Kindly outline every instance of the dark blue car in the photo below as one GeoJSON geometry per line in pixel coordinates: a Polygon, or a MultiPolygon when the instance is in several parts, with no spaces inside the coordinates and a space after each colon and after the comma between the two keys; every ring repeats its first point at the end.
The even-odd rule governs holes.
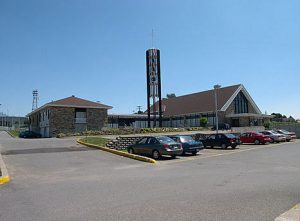
{"type": "Polygon", "coordinates": [[[195,141],[191,136],[187,135],[171,135],[173,136],[168,136],[172,139],[177,142],[182,144],[183,150],[182,156],[183,155],[186,153],[190,153],[194,155],[195,155],[202,149],[204,149],[204,147],[201,141],[195,141]]]}
{"type": "Polygon", "coordinates": [[[41,134],[31,131],[24,131],[20,133],[19,136],[21,138],[41,138],[41,134]]]}

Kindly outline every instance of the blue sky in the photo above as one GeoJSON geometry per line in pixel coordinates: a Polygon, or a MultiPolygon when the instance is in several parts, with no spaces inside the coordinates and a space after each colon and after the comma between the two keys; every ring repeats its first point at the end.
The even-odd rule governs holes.
{"type": "Polygon", "coordinates": [[[0,0],[0,73],[1,77],[0,110],[15,115],[24,115],[31,111],[33,89],[39,89],[39,105],[73,95],[94,101],[98,101],[113,106],[111,113],[132,113],[138,104],[146,108],[146,89],[145,50],[151,47],[151,30],[154,29],[154,46],[161,50],[162,91],[164,96],[168,93],[174,93],[178,96],[210,89],[217,83],[226,86],[242,83],[246,88],[262,111],[267,113],[278,112],[300,118],[300,98],[299,94],[300,70],[300,1],[266,0],[187,0],[183,1],[169,0],[155,0],[151,1],[131,0],[122,1],[80,0],[0,0]]]}

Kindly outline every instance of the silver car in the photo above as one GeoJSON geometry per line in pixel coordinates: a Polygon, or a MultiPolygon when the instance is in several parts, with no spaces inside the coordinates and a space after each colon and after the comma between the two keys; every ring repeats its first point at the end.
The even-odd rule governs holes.
{"type": "Polygon", "coordinates": [[[297,137],[296,138],[296,133],[295,132],[291,132],[283,129],[278,129],[274,130],[281,134],[285,135],[289,135],[291,138],[292,139],[296,139],[297,137]]]}
{"type": "Polygon", "coordinates": [[[286,136],[282,134],[277,133],[276,131],[271,130],[267,130],[265,131],[259,132],[270,137],[272,141],[271,141],[272,143],[277,142],[277,143],[286,141],[286,136]]]}

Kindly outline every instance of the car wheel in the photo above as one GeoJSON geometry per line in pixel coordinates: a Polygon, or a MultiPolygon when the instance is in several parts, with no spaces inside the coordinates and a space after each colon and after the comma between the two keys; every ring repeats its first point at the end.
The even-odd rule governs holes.
{"type": "Polygon", "coordinates": [[[232,149],[236,149],[236,146],[238,145],[232,145],[232,147],[231,145],[232,149]]]}
{"type": "Polygon", "coordinates": [[[171,155],[171,158],[174,159],[176,158],[176,155],[171,155]]]}
{"type": "Polygon", "coordinates": [[[228,146],[224,143],[220,146],[224,149],[228,148],[226,147],[228,146]]]}
{"type": "Polygon", "coordinates": [[[255,144],[257,145],[261,143],[260,142],[259,140],[255,140],[254,143],[255,144]]]}
{"type": "Polygon", "coordinates": [[[159,151],[155,150],[152,152],[152,155],[153,159],[157,160],[160,159],[161,156],[160,155],[159,151]]]}
{"type": "Polygon", "coordinates": [[[274,143],[275,141],[272,137],[270,143],[274,143]]]}
{"type": "Polygon", "coordinates": [[[192,154],[192,155],[196,156],[194,155],[197,155],[197,151],[193,151],[192,154]]]}
{"type": "Polygon", "coordinates": [[[184,156],[186,154],[184,150],[181,155],[184,156]]]}
{"type": "Polygon", "coordinates": [[[133,148],[129,148],[128,151],[128,153],[133,154],[134,154],[134,152],[133,148]]]}

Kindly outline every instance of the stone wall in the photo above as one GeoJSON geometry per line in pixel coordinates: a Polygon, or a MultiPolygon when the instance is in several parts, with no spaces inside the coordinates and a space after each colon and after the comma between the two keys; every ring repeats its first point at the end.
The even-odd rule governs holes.
{"type": "Polygon", "coordinates": [[[225,113],[226,115],[229,114],[234,114],[235,112],[234,102],[233,101],[227,109],[225,113]]]}
{"type": "Polygon", "coordinates": [[[50,109],[50,113],[49,126],[50,124],[49,133],[51,137],[53,137],[60,133],[74,133],[75,131],[74,119],[75,117],[75,108],[65,107],[51,107],[50,109]]]}
{"type": "Polygon", "coordinates": [[[90,130],[100,130],[104,127],[107,122],[107,110],[105,109],[87,109],[87,129],[90,130]]]}
{"type": "Polygon", "coordinates": [[[252,132],[257,132],[264,131],[265,129],[265,127],[261,126],[252,126],[250,127],[232,127],[231,130],[232,132],[237,133],[252,132]]]}
{"type": "Polygon", "coordinates": [[[250,121],[249,123],[250,119],[249,117],[240,117],[239,120],[239,126],[242,127],[246,127],[250,126],[250,121]]]}
{"type": "Polygon", "coordinates": [[[249,113],[253,113],[258,114],[255,110],[254,108],[248,100],[248,111],[249,113]]]}

